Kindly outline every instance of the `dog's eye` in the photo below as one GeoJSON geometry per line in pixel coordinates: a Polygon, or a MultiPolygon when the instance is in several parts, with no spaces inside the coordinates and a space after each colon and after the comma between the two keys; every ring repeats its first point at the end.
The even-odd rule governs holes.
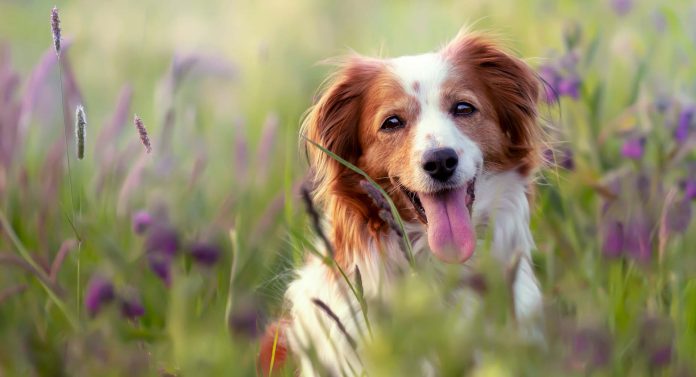
{"type": "Polygon", "coordinates": [[[453,115],[458,116],[467,116],[473,114],[476,110],[476,109],[472,104],[465,102],[458,102],[453,106],[451,111],[453,115]]]}
{"type": "Polygon", "coordinates": [[[400,118],[397,116],[389,116],[382,124],[380,130],[386,131],[390,131],[405,127],[405,122],[400,118]]]}

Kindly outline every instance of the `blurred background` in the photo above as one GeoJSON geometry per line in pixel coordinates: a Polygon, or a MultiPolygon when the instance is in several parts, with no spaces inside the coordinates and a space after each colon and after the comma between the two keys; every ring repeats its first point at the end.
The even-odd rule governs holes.
{"type": "Polygon", "coordinates": [[[533,347],[512,339],[504,279],[496,268],[480,268],[487,285],[480,314],[488,326],[473,327],[453,337],[450,317],[431,311],[433,294],[417,282],[406,282],[402,307],[373,311],[379,332],[368,361],[378,375],[410,375],[430,344],[438,353],[443,375],[692,375],[696,369],[696,232],[691,220],[696,189],[696,63],[696,5],[690,1],[601,0],[589,1],[551,0],[330,2],[318,1],[70,1],[0,0],[0,311],[0,376],[175,375],[255,375],[259,336],[267,322],[280,314],[283,290],[310,243],[312,233],[297,194],[307,168],[297,143],[300,120],[332,67],[324,60],[352,52],[386,57],[427,52],[441,47],[464,26],[491,33],[536,70],[547,85],[540,112],[551,139],[534,204],[535,266],[546,297],[548,347],[533,347]],[[83,105],[87,119],[84,159],[77,159],[76,106],[83,105]],[[53,5],[58,7],[62,34],[60,60],[56,59],[50,22],[53,5]],[[153,149],[147,154],[133,116],[140,117],[153,149]],[[475,349],[484,357],[461,356],[475,349]]]}

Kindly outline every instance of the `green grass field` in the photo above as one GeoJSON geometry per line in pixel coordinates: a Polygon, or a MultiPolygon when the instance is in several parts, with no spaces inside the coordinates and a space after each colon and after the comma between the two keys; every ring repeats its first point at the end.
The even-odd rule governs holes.
{"type": "MultiPolygon", "coordinates": [[[[515,335],[505,270],[488,261],[486,249],[481,247],[477,279],[469,285],[482,299],[471,322],[462,327],[454,310],[435,310],[449,285],[435,289],[425,267],[406,277],[392,305],[367,303],[375,336],[366,343],[365,363],[376,376],[417,376],[421,358],[434,356],[443,376],[696,376],[696,227],[692,218],[696,190],[696,5],[688,1],[560,0],[406,2],[228,1],[43,1],[0,1],[0,376],[254,376],[258,341],[265,324],[280,314],[284,288],[315,237],[298,192],[307,167],[298,145],[299,124],[317,89],[333,68],[320,62],[355,51],[368,55],[392,56],[432,51],[450,40],[462,26],[493,33],[541,74],[551,88],[539,107],[550,138],[548,165],[539,174],[531,225],[537,244],[533,262],[545,296],[545,345],[529,344],[515,335]],[[83,159],[78,159],[74,109],[83,104],[87,120],[83,159]],[[59,7],[62,33],[60,65],[54,49],[50,18],[54,4],[59,7]],[[133,121],[135,113],[143,120],[153,151],[147,154],[133,121]]],[[[274,375],[294,375],[292,366],[274,375]]]]}

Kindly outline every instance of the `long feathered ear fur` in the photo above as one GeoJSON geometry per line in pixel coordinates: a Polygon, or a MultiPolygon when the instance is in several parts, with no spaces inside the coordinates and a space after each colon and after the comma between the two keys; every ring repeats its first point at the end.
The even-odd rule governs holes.
{"type": "Polygon", "coordinates": [[[543,143],[543,132],[537,121],[537,104],[540,92],[540,81],[535,73],[526,63],[510,54],[489,39],[477,34],[461,33],[444,48],[444,53],[454,61],[471,67],[475,76],[483,83],[489,97],[493,99],[493,104],[499,123],[506,138],[505,153],[508,161],[515,162],[518,171],[525,176],[540,164],[540,148],[543,143]]]}
{"type": "MultiPolygon", "coordinates": [[[[300,133],[301,140],[308,139],[319,144],[350,162],[354,164],[361,153],[358,137],[358,131],[365,93],[371,82],[380,72],[381,64],[378,60],[357,56],[351,56],[339,64],[339,70],[324,84],[326,88],[320,96],[318,101],[309,111],[303,122],[300,133]]],[[[315,199],[324,202],[333,182],[338,178],[343,169],[342,165],[317,148],[304,142],[315,187],[315,199]]]]}
{"type": "MultiPolygon", "coordinates": [[[[362,154],[358,133],[366,92],[373,80],[379,75],[383,68],[383,64],[380,60],[356,56],[352,56],[340,64],[340,70],[326,83],[327,87],[317,102],[309,111],[301,127],[301,140],[310,139],[355,165],[362,154]]],[[[348,169],[319,149],[304,141],[309,163],[312,182],[314,199],[325,211],[332,223],[331,238],[336,250],[336,260],[342,264],[348,264],[352,259],[351,252],[367,252],[367,239],[364,225],[375,221],[379,223],[369,224],[373,236],[383,224],[371,206],[369,199],[359,187],[360,176],[348,169]]]]}

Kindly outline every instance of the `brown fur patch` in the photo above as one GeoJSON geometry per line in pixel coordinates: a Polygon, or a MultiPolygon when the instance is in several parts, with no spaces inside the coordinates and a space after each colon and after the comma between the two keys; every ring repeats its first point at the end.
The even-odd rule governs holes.
{"type": "MultiPolygon", "coordinates": [[[[392,80],[384,61],[354,56],[343,65],[304,122],[302,132],[307,138],[316,142],[366,171],[389,190],[389,182],[380,179],[380,172],[369,169],[371,164],[364,160],[364,148],[371,146],[376,131],[368,128],[381,125],[380,117],[387,117],[390,110],[381,110],[376,107],[377,102],[395,94],[401,88],[392,80]]],[[[370,237],[379,240],[379,236],[386,228],[370,198],[361,189],[359,183],[363,178],[314,147],[306,146],[315,187],[314,194],[332,225],[330,237],[336,252],[335,258],[345,269],[352,269],[355,254],[367,252],[370,237]]]]}
{"type": "Polygon", "coordinates": [[[492,42],[481,36],[473,35],[465,35],[457,38],[444,49],[443,54],[451,61],[455,68],[455,76],[465,76],[471,79],[471,86],[485,95],[489,106],[493,111],[495,122],[499,125],[500,133],[487,130],[485,134],[472,135],[483,143],[489,153],[487,163],[490,167],[500,171],[516,169],[523,175],[527,175],[540,164],[539,152],[541,140],[541,132],[536,122],[536,106],[539,96],[539,82],[535,74],[525,63],[509,54],[492,42]],[[498,150],[490,141],[501,136],[502,149],[498,150]]]}

